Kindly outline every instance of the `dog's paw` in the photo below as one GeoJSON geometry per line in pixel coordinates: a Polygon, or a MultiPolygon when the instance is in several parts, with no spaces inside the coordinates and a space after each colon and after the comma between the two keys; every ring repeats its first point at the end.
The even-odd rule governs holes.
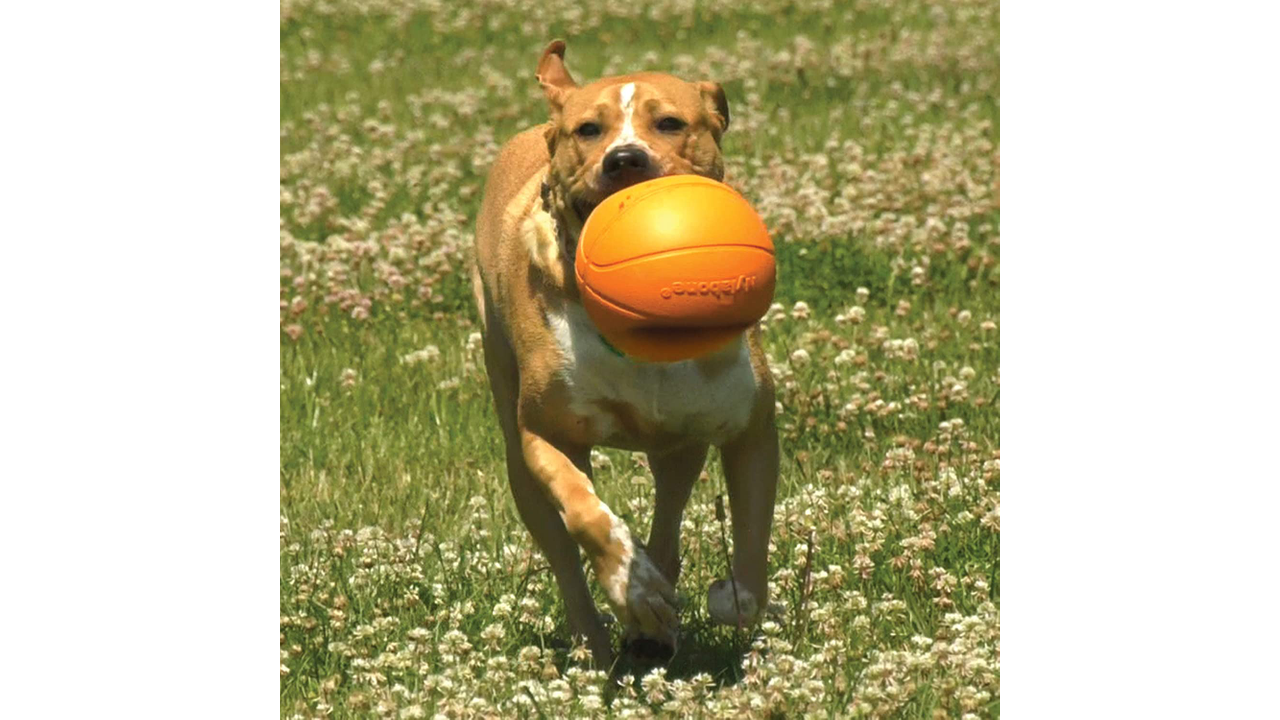
{"type": "Polygon", "coordinates": [[[641,547],[637,544],[630,547],[624,564],[625,572],[618,572],[612,582],[606,582],[610,602],[625,628],[628,638],[644,638],[675,649],[678,627],[678,605],[674,589],[641,547]]]}
{"type": "Polygon", "coordinates": [[[734,599],[734,585],[728,578],[714,582],[709,588],[707,605],[709,613],[713,621],[720,624],[744,627],[753,623],[759,615],[760,607],[754,595],[739,583],[737,587],[737,603],[734,599]]]}
{"type": "Polygon", "coordinates": [[[628,659],[641,665],[656,665],[669,663],[676,651],[675,645],[667,644],[655,639],[641,635],[625,637],[623,644],[624,651],[628,659]]]}

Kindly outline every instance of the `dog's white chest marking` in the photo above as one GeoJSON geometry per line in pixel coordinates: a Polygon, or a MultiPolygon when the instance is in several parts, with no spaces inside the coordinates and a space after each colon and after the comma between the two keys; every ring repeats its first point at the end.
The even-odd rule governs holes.
{"type": "Polygon", "coordinates": [[[754,404],[757,385],[745,339],[738,340],[721,352],[733,355],[726,365],[711,375],[693,361],[670,363],[645,363],[620,356],[606,346],[583,309],[575,305],[565,314],[549,312],[547,319],[565,359],[563,374],[571,392],[570,411],[592,419],[601,443],[625,447],[644,438],[627,438],[628,432],[605,408],[609,405],[624,404],[648,427],[663,435],[678,436],[719,444],[728,441],[747,427],[754,404]]]}
{"type": "Polygon", "coordinates": [[[623,119],[623,125],[618,135],[606,149],[606,152],[620,146],[627,145],[635,145],[648,148],[647,143],[636,134],[633,123],[634,109],[634,96],[636,88],[635,83],[628,83],[621,86],[619,92],[619,100],[623,119]]]}

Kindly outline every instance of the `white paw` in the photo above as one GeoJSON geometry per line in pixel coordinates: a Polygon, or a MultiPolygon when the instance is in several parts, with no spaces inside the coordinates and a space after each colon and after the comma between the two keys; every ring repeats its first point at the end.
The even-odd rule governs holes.
{"type": "Polygon", "coordinates": [[[633,637],[639,634],[675,648],[679,621],[676,596],[673,588],[642,548],[636,547],[633,551],[625,592],[626,614],[625,622],[628,636],[633,637]]]}
{"type": "Polygon", "coordinates": [[[719,624],[735,626],[748,626],[757,618],[760,609],[756,597],[739,583],[737,587],[737,603],[734,599],[733,583],[727,579],[717,581],[710,586],[708,592],[708,610],[712,620],[719,624]]]}
{"type": "Polygon", "coordinates": [[[614,538],[622,542],[623,551],[612,578],[604,578],[604,588],[614,612],[622,622],[628,638],[646,637],[676,647],[676,631],[680,625],[680,617],[677,613],[676,591],[641,547],[631,542],[630,533],[626,533],[626,527],[619,522],[614,529],[614,538]]]}
{"type": "Polygon", "coordinates": [[[674,589],[638,543],[633,542],[626,525],[610,512],[612,523],[611,538],[621,549],[616,567],[609,577],[601,577],[611,606],[624,627],[629,638],[643,636],[675,647],[678,626],[678,605],[674,589]]]}

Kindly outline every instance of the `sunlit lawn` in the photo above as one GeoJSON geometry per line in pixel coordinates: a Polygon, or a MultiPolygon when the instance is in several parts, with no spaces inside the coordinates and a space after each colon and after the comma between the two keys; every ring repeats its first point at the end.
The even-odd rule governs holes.
{"type": "MultiPolygon", "coordinates": [[[[687,13],[675,2],[620,7],[556,2],[443,3],[389,13],[382,3],[283,3],[281,31],[281,709],[284,716],[499,717],[785,716],[984,717],[999,716],[999,63],[997,4],[771,2],[747,11],[726,0],[687,13]],[[750,635],[708,624],[705,589],[726,570],[713,501],[724,485],[715,459],[686,512],[681,592],[686,596],[680,651],[667,669],[619,686],[590,671],[571,646],[555,584],[515,513],[503,473],[501,440],[490,403],[464,265],[485,173],[501,141],[547,114],[532,72],[540,50],[554,36],[568,40],[568,65],[579,80],[646,67],[724,83],[733,117],[724,147],[730,181],[754,202],[770,226],[779,257],[778,307],[766,318],[764,337],[778,383],[784,460],[771,563],[775,613],[750,635]]],[[[641,456],[607,449],[596,456],[598,491],[639,533],[647,533],[653,490],[641,456]]]]}

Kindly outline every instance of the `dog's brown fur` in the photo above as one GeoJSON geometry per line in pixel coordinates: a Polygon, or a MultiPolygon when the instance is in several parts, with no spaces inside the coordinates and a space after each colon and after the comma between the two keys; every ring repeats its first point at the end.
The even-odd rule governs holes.
{"type": "Polygon", "coordinates": [[[483,319],[486,365],[506,445],[508,476],[520,515],[550,563],[562,593],[573,632],[585,636],[597,664],[608,666],[612,656],[608,635],[593,605],[579,561],[579,548],[585,552],[615,611],[632,638],[645,637],[674,648],[679,617],[673,588],[679,573],[678,537],[682,511],[712,443],[721,449],[732,509],[737,599],[723,580],[712,585],[708,605],[718,622],[753,622],[767,601],[766,556],[778,471],[773,384],[755,328],[725,350],[694,361],[657,366],[604,355],[581,310],[572,267],[575,242],[591,209],[617,188],[600,171],[605,153],[620,142],[647,151],[653,174],[695,173],[720,180],[724,173],[718,143],[730,120],[724,92],[714,82],[688,83],[665,74],[643,73],[603,79],[579,88],[563,65],[564,43],[556,41],[544,51],[536,73],[548,99],[551,121],[520,133],[504,146],[491,169],[476,229],[475,297],[483,319]],[[595,494],[591,480],[590,449],[598,444],[646,451],[655,479],[656,503],[653,527],[646,547],[633,540],[628,529],[595,494]],[[583,123],[595,123],[601,131],[593,138],[578,132],[583,123]],[[671,132],[673,117],[686,124],[671,132]]]}

